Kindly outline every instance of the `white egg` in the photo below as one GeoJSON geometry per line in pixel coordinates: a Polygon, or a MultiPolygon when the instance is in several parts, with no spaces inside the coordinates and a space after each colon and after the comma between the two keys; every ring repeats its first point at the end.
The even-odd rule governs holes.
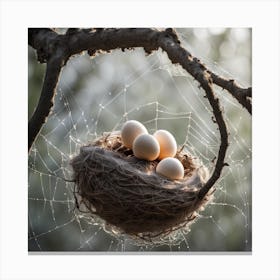
{"type": "Polygon", "coordinates": [[[137,158],[152,161],[158,158],[160,151],[160,147],[158,141],[152,135],[148,134],[144,134],[140,135],[134,140],[133,145],[133,152],[134,154],[137,158]]]}
{"type": "Polygon", "coordinates": [[[166,130],[157,130],[153,135],[158,141],[160,145],[160,150],[159,159],[163,159],[167,157],[173,157],[176,155],[177,149],[177,145],[176,141],[174,137],[171,133],[166,130]]]}
{"type": "Polygon", "coordinates": [[[139,122],[135,120],[131,120],[126,122],[125,122],[121,130],[121,138],[124,146],[128,148],[132,148],[133,144],[134,141],[136,137],[142,134],[146,134],[148,133],[147,130],[144,125],[139,122]]]}
{"type": "Polygon", "coordinates": [[[184,168],[181,162],[177,159],[172,157],[169,157],[164,159],[159,162],[156,168],[156,172],[172,180],[182,179],[184,176],[184,168]]]}

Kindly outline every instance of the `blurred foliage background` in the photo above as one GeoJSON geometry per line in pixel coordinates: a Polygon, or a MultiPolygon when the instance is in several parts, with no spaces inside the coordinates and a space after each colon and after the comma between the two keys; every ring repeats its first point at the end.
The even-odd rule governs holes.
{"type": "MultiPolygon", "coordinates": [[[[127,119],[136,119],[144,123],[152,134],[157,128],[166,129],[173,133],[179,145],[186,144],[186,149],[199,158],[211,171],[213,167],[212,159],[217,155],[219,144],[219,134],[216,126],[211,119],[211,109],[196,81],[179,66],[173,65],[161,50],[148,55],[141,48],[133,50],[117,50],[91,58],[86,53],[71,58],[63,69],[57,89],[54,108],[30,152],[28,164],[29,172],[28,192],[29,238],[29,251],[196,251],[251,251],[251,116],[226,92],[215,86],[216,93],[221,100],[230,134],[230,144],[226,160],[230,166],[225,168],[216,188],[215,199],[201,214],[200,219],[192,225],[189,233],[181,237],[177,245],[147,246],[136,246],[125,236],[113,236],[96,221],[90,221],[74,211],[73,183],[65,182],[62,178],[72,179],[70,163],[71,157],[78,153],[80,146],[93,140],[106,131],[118,130],[127,119]]],[[[236,79],[238,83],[245,87],[251,86],[251,29],[211,28],[178,28],[177,31],[182,44],[195,56],[201,59],[209,69],[223,76],[236,79]]],[[[28,48],[28,117],[30,118],[36,106],[40,94],[46,66],[37,62],[35,50],[28,48]]]]}

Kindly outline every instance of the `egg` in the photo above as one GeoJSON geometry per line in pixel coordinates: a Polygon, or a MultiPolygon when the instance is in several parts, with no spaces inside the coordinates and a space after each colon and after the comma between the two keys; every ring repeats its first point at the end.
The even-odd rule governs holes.
{"type": "Polygon", "coordinates": [[[163,159],[167,157],[173,157],[176,155],[177,149],[177,145],[176,141],[174,137],[171,133],[166,130],[157,130],[153,135],[158,141],[160,145],[160,150],[159,159],[163,159]]]}
{"type": "Polygon", "coordinates": [[[159,162],[156,168],[156,172],[159,174],[160,174],[169,179],[174,180],[182,179],[184,176],[184,168],[182,164],[178,159],[171,157],[167,157],[159,162]]]}
{"type": "Polygon", "coordinates": [[[144,125],[139,122],[135,120],[132,120],[125,122],[121,130],[121,136],[122,142],[124,146],[131,149],[133,145],[133,143],[136,137],[142,134],[148,134],[147,130],[144,125]]]}
{"type": "Polygon", "coordinates": [[[150,161],[152,161],[158,158],[160,151],[160,147],[158,142],[155,137],[149,134],[141,134],[134,140],[133,145],[133,149],[132,149],[135,156],[140,159],[144,159],[150,161]]]}

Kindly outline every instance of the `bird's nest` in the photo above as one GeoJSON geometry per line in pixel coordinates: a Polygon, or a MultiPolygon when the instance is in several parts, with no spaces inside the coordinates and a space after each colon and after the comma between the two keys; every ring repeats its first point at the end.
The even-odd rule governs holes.
{"type": "Polygon", "coordinates": [[[92,144],[81,147],[80,153],[70,161],[74,172],[76,207],[80,211],[88,213],[90,217],[98,217],[113,228],[132,237],[150,242],[169,235],[179,229],[187,227],[197,218],[198,214],[210,200],[214,191],[213,187],[202,199],[198,195],[199,191],[208,179],[208,170],[182,149],[175,156],[183,164],[185,173],[183,180],[170,180],[154,172],[158,161],[149,162],[137,159],[133,154],[132,150],[125,148],[122,144],[119,132],[106,133],[92,144]]]}

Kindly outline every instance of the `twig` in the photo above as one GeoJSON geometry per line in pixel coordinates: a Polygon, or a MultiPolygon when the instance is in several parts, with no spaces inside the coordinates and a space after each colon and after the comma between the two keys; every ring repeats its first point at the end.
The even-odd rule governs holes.
{"type": "Polygon", "coordinates": [[[252,88],[250,87],[246,89],[242,88],[232,79],[226,79],[220,76],[219,76],[212,72],[208,71],[214,83],[230,92],[235,99],[237,99],[240,104],[247,109],[247,110],[251,115],[252,111],[252,106],[251,102],[252,92],[252,88]]]}

